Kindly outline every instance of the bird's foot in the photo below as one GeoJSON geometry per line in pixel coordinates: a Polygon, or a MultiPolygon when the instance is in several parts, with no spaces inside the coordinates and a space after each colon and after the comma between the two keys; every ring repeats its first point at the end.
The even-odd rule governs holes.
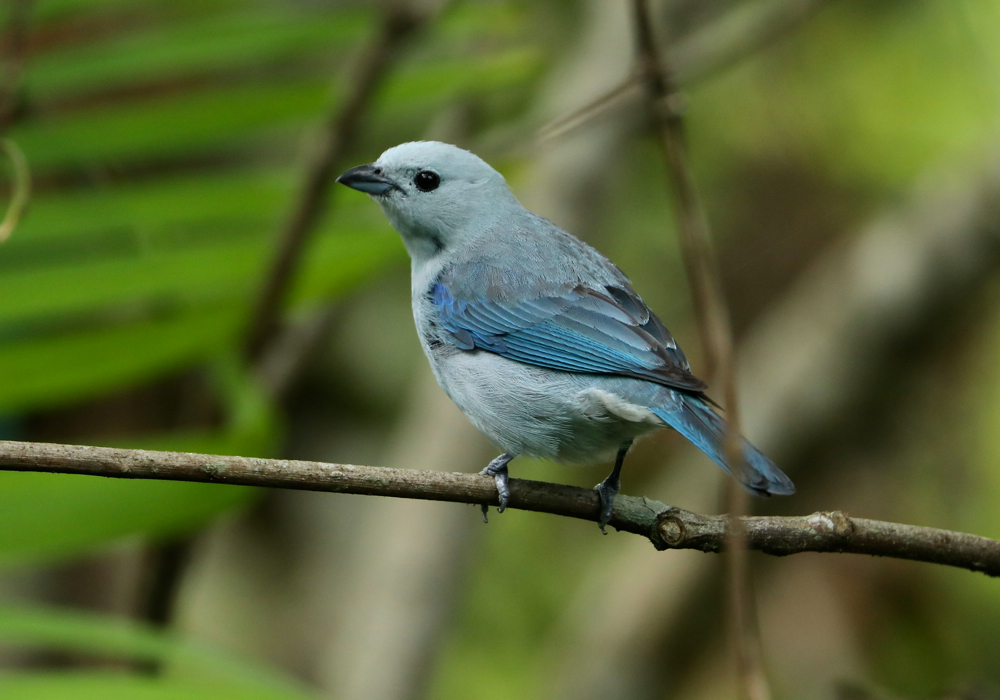
{"type": "MultiPolygon", "coordinates": [[[[513,459],[514,455],[504,453],[493,460],[480,474],[494,477],[498,492],[499,500],[498,512],[503,513],[507,506],[510,495],[508,473],[508,463],[513,459]]],[[[484,522],[488,522],[487,514],[488,512],[488,504],[481,504],[484,522]]]]}
{"type": "Polygon", "coordinates": [[[607,535],[605,527],[609,522],[612,516],[614,500],[620,488],[620,482],[618,478],[613,478],[609,477],[596,486],[595,489],[599,495],[601,503],[601,510],[598,522],[601,530],[602,534],[607,535]]]}
{"type": "Polygon", "coordinates": [[[598,521],[602,534],[607,535],[605,527],[612,517],[614,500],[620,489],[620,475],[625,457],[632,443],[631,439],[621,444],[616,457],[614,468],[609,476],[594,488],[600,496],[601,510],[598,521]]]}

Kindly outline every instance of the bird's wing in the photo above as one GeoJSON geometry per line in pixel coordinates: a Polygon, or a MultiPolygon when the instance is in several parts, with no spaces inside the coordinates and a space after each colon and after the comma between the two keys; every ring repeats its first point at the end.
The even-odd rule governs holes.
{"type": "Polygon", "coordinates": [[[455,292],[461,285],[451,284],[445,275],[430,288],[429,299],[437,314],[437,321],[446,332],[446,341],[463,350],[484,350],[527,364],[570,372],[606,374],[640,378],[676,388],[700,392],[707,386],[692,374],[687,360],[666,328],[626,283],[591,287],[580,284],[566,284],[537,297],[517,302],[455,292]]]}

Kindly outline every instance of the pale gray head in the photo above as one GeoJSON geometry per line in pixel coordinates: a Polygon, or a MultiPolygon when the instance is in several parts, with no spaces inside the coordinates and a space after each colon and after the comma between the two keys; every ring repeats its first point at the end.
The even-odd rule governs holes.
{"type": "Polygon", "coordinates": [[[414,259],[428,259],[475,234],[504,214],[512,206],[521,207],[510,192],[502,175],[476,155],[452,145],[438,142],[410,142],[388,149],[372,164],[355,167],[340,176],[338,182],[368,194],[377,202],[401,236],[414,259]]]}

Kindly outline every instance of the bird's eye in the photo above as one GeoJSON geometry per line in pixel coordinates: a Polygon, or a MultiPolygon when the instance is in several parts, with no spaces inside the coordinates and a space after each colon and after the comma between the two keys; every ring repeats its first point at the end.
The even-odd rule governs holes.
{"type": "Polygon", "coordinates": [[[424,192],[428,192],[436,189],[440,184],[440,176],[430,170],[424,170],[417,173],[414,179],[414,183],[418,189],[424,192]]]}

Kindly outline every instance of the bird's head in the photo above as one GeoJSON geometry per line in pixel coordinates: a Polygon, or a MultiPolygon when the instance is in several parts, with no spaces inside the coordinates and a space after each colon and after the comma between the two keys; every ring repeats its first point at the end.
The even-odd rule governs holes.
{"type": "Polygon", "coordinates": [[[403,239],[414,260],[428,259],[470,238],[497,219],[511,204],[519,206],[511,193],[502,175],[476,155],[452,145],[438,142],[410,142],[388,149],[374,163],[353,168],[342,174],[337,182],[370,195],[379,205],[403,239]]]}

